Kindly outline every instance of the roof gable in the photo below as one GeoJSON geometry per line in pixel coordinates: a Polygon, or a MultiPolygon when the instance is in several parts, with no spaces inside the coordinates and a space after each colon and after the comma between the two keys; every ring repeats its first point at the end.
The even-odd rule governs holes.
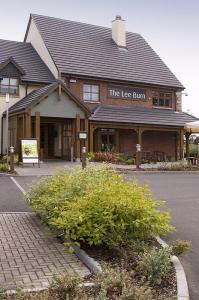
{"type": "Polygon", "coordinates": [[[35,83],[45,83],[45,84],[53,82],[55,79],[53,75],[48,68],[34,49],[30,43],[10,41],[0,39],[0,66],[5,67],[10,63],[18,69],[21,73],[21,80],[23,81],[35,83]]]}
{"type": "Polygon", "coordinates": [[[127,32],[127,51],[119,49],[112,39],[112,32],[110,28],[103,27],[49,17],[36,15],[32,14],[31,17],[34,21],[41,35],[48,50],[60,72],[68,74],[98,78],[102,78],[139,83],[171,87],[183,89],[183,85],[178,80],[175,76],[155,52],[139,34],[127,32]]]}
{"type": "Polygon", "coordinates": [[[62,91],[68,95],[70,99],[76,103],[78,107],[79,107],[88,115],[92,114],[91,113],[88,107],[79,99],[69,91],[61,81],[56,81],[51,84],[45,86],[33,91],[25,97],[20,100],[19,101],[9,108],[9,113],[14,113],[28,109],[31,109],[41,102],[54,92],[54,91],[58,89],[60,83],[62,91]]]}
{"type": "Polygon", "coordinates": [[[0,73],[3,75],[17,76],[15,75],[21,76],[25,75],[25,71],[21,68],[17,62],[15,62],[15,61],[12,56],[10,57],[4,61],[5,62],[0,63],[0,73]]]}

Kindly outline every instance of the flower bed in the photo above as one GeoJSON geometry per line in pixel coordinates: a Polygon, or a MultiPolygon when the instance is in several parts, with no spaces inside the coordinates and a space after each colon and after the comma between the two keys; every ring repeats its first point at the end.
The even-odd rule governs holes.
{"type": "Polygon", "coordinates": [[[121,164],[134,165],[135,163],[135,155],[131,154],[128,155],[126,154],[111,152],[90,152],[89,154],[88,152],[88,157],[89,161],[98,162],[107,162],[117,164],[121,164]]]}

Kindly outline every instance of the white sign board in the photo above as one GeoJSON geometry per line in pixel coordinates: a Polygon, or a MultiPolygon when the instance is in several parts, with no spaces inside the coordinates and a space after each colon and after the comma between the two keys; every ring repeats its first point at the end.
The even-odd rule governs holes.
{"type": "Polygon", "coordinates": [[[87,138],[87,132],[82,132],[84,131],[80,132],[79,133],[79,139],[82,140],[86,140],[87,138]]]}
{"type": "Polygon", "coordinates": [[[23,163],[39,163],[38,146],[38,140],[36,139],[22,139],[21,142],[22,155],[22,159],[23,163]]]}

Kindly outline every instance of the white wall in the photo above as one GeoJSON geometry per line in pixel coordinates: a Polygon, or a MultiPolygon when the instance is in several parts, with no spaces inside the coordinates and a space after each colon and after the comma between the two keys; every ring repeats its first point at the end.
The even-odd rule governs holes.
{"type": "Polygon", "coordinates": [[[30,42],[42,59],[51,71],[55,77],[56,78],[58,79],[58,71],[56,66],[51,56],[50,55],[38,29],[37,28],[36,24],[34,23],[33,19],[31,19],[29,29],[26,38],[25,42],[30,42]]]}

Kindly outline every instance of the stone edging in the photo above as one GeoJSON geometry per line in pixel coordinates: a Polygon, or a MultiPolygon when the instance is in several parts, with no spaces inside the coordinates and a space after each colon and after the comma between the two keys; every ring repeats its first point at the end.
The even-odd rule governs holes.
{"type": "MultiPolygon", "coordinates": [[[[73,247],[74,253],[87,267],[91,272],[96,273],[102,272],[102,268],[101,268],[100,264],[87,254],[86,252],[76,245],[72,243],[71,245],[72,249],[73,247]]],[[[70,242],[66,239],[62,237],[61,236],[62,241],[66,243],[70,242]]]]}
{"type": "MultiPolygon", "coordinates": [[[[176,274],[177,284],[177,299],[180,300],[188,300],[190,299],[189,296],[188,283],[187,285],[186,275],[183,267],[178,257],[173,255],[172,257],[171,255],[171,260],[174,266],[176,274]]],[[[156,237],[157,242],[163,247],[163,248],[168,247],[167,243],[160,238],[161,237],[156,237]]]]}

